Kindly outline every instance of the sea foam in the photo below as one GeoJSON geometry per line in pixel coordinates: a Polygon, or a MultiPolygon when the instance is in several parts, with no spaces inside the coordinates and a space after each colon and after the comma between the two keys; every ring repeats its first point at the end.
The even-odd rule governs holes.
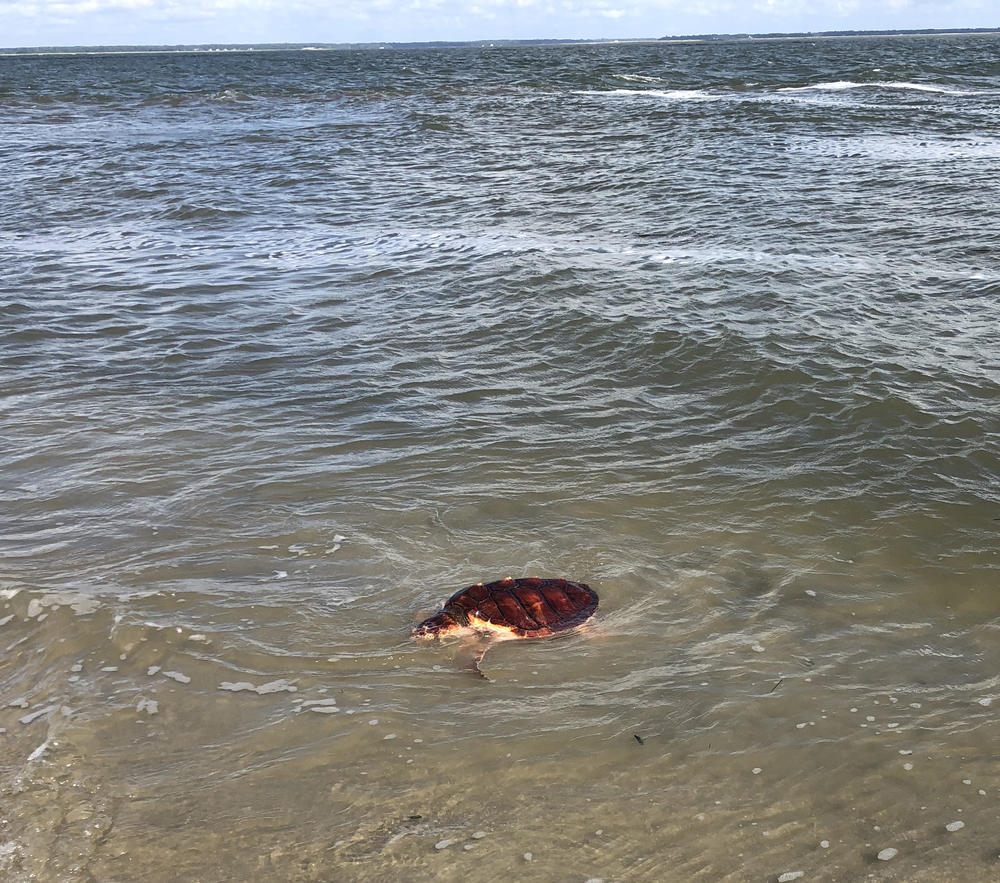
{"type": "Polygon", "coordinates": [[[971,96],[989,94],[982,91],[958,89],[931,84],[902,81],[879,81],[867,82],[845,81],[829,81],[804,86],[788,87],[779,87],[778,92],[833,91],[842,91],[854,89],[886,89],[905,90],[963,96],[971,96]]]}

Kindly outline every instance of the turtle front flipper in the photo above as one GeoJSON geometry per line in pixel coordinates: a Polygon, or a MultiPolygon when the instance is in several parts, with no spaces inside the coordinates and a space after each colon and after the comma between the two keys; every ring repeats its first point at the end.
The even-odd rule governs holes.
{"type": "Polygon", "coordinates": [[[457,655],[456,660],[462,669],[472,672],[480,678],[489,681],[493,680],[482,671],[480,666],[487,651],[493,642],[487,638],[478,637],[464,642],[457,655]]]}

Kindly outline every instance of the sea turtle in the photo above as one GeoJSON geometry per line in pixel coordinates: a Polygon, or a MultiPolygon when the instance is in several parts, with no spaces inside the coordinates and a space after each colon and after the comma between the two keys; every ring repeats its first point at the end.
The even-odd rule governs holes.
{"type": "Polygon", "coordinates": [[[593,615],[598,605],[598,594],[585,584],[563,579],[529,577],[517,579],[508,577],[502,580],[470,586],[459,591],[449,598],[440,612],[423,621],[412,630],[415,637],[430,638],[463,633],[480,639],[471,666],[480,675],[479,665],[491,640],[502,639],[543,637],[578,627],[593,615]]]}

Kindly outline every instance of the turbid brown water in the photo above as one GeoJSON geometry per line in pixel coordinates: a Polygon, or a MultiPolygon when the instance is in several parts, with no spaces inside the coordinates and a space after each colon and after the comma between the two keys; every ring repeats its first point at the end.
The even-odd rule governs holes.
{"type": "Polygon", "coordinates": [[[747,881],[992,880],[998,871],[1000,396],[997,40],[961,38],[727,44],[0,58],[0,160],[6,193],[0,227],[0,879],[19,881],[747,881]],[[492,648],[486,683],[455,667],[455,644],[414,642],[410,630],[459,587],[503,576],[562,575],[600,590],[600,613],[582,630],[492,648]]]}

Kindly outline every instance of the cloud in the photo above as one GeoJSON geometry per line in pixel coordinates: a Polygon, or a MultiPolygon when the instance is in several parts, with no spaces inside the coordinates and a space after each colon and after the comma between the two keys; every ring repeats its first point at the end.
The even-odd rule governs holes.
{"type": "MultiPolygon", "coordinates": [[[[629,3],[615,4],[600,0],[477,0],[473,5],[457,0],[345,0],[332,4],[326,0],[136,0],[27,0],[19,3],[0,2],[0,13],[6,15],[83,16],[118,11],[145,10],[162,15],[172,13],[188,15],[197,10],[215,13],[242,13],[279,12],[283,14],[332,18],[370,14],[444,13],[450,15],[498,14],[531,11],[561,16],[566,19],[581,15],[610,15],[614,17],[671,12],[688,16],[711,16],[739,14],[748,5],[724,0],[633,0],[629,3]]],[[[854,13],[864,9],[867,13],[923,7],[952,11],[981,9],[988,15],[997,13],[1000,3],[983,0],[885,0],[863,4],[858,0],[758,0],[750,7],[760,13],[776,16],[793,16],[854,13]]]]}

